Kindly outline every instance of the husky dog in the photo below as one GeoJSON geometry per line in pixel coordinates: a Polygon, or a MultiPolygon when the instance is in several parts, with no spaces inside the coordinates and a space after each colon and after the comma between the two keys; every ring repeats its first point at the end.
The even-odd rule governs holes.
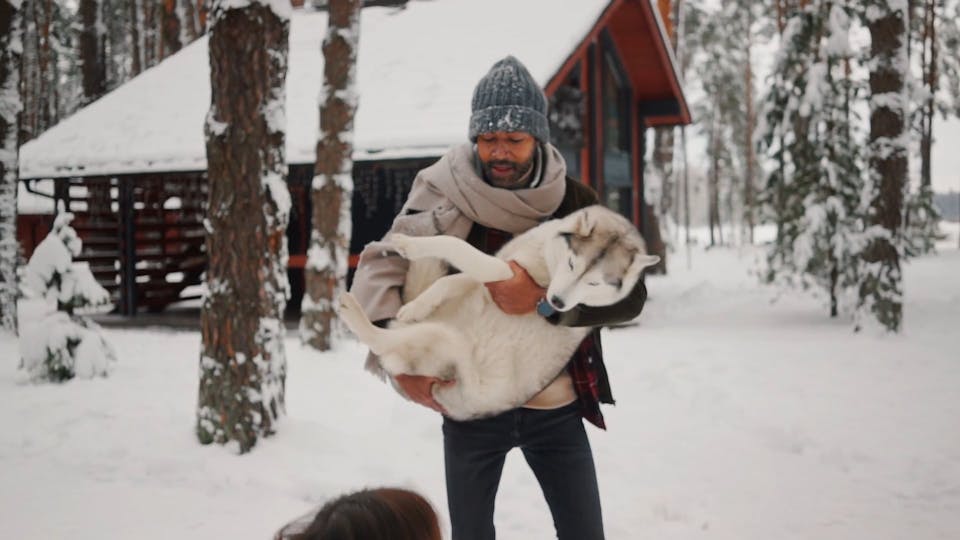
{"type": "Polygon", "coordinates": [[[619,214],[602,206],[589,206],[560,219],[550,220],[512,239],[494,256],[484,254],[463,240],[450,236],[412,237],[394,233],[387,240],[398,253],[411,261],[403,293],[405,303],[388,329],[373,326],[351,293],[342,294],[339,303],[340,317],[361,341],[380,357],[381,366],[391,375],[404,374],[455,379],[457,384],[434,388],[434,397],[454,420],[464,420],[497,414],[526,403],[559,375],[590,328],[553,325],[538,313],[507,315],[497,307],[483,283],[508,279],[514,274],[506,261],[513,260],[525,268],[535,282],[547,289],[545,298],[554,311],[567,311],[580,304],[591,306],[613,305],[632,291],[645,267],[658,263],[659,257],[646,254],[644,241],[634,226],[619,214]],[[446,275],[448,269],[442,260],[462,272],[446,275]]]}

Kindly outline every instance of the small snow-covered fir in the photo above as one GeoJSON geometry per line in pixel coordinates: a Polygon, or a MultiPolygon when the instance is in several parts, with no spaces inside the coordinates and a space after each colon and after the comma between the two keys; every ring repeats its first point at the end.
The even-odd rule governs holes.
{"type": "Polygon", "coordinates": [[[28,380],[61,382],[75,377],[88,378],[107,375],[117,360],[113,347],[104,339],[100,327],[82,313],[109,311],[113,306],[109,293],[96,281],[87,262],[73,262],[73,258],[81,253],[82,243],[70,224],[74,215],[64,212],[57,215],[51,231],[35,250],[25,268],[23,281],[25,314],[21,315],[20,368],[28,380]]]}

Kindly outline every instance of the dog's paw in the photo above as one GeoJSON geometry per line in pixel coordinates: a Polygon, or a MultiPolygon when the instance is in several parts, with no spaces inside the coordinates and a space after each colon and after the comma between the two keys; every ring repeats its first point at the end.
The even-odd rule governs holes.
{"type": "Polygon", "coordinates": [[[336,311],[341,317],[348,318],[357,314],[357,313],[362,311],[356,299],[349,292],[345,292],[340,294],[337,300],[336,307],[336,311]]]}
{"type": "Polygon", "coordinates": [[[422,258],[424,255],[419,248],[420,246],[417,238],[398,233],[394,233],[389,237],[388,242],[398,254],[407,259],[413,259],[422,258]]]}
{"type": "Polygon", "coordinates": [[[396,320],[406,323],[412,323],[421,321],[427,318],[433,311],[435,307],[426,302],[419,302],[415,300],[401,307],[396,316],[396,320]]]}

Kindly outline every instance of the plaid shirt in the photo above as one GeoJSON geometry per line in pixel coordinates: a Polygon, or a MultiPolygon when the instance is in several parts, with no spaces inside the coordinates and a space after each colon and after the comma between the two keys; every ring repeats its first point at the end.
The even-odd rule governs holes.
{"type": "MultiPolygon", "coordinates": [[[[567,366],[567,371],[570,373],[582,416],[593,424],[602,429],[606,427],[600,407],[601,403],[613,404],[614,402],[603,360],[599,328],[595,328],[584,339],[576,350],[567,366]]],[[[513,236],[507,232],[475,224],[467,239],[470,244],[488,254],[496,253],[513,236]]]]}

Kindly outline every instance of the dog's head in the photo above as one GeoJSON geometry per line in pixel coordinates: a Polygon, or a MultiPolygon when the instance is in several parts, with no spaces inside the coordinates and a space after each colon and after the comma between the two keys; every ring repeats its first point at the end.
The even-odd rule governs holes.
{"type": "Polygon", "coordinates": [[[557,235],[549,240],[546,247],[546,258],[552,274],[546,296],[548,302],[558,311],[567,311],[579,304],[590,306],[604,306],[613,304],[623,299],[635,286],[644,268],[659,263],[660,257],[653,255],[647,255],[643,239],[632,223],[614,211],[601,206],[592,206],[574,212],[561,220],[557,235]]]}

